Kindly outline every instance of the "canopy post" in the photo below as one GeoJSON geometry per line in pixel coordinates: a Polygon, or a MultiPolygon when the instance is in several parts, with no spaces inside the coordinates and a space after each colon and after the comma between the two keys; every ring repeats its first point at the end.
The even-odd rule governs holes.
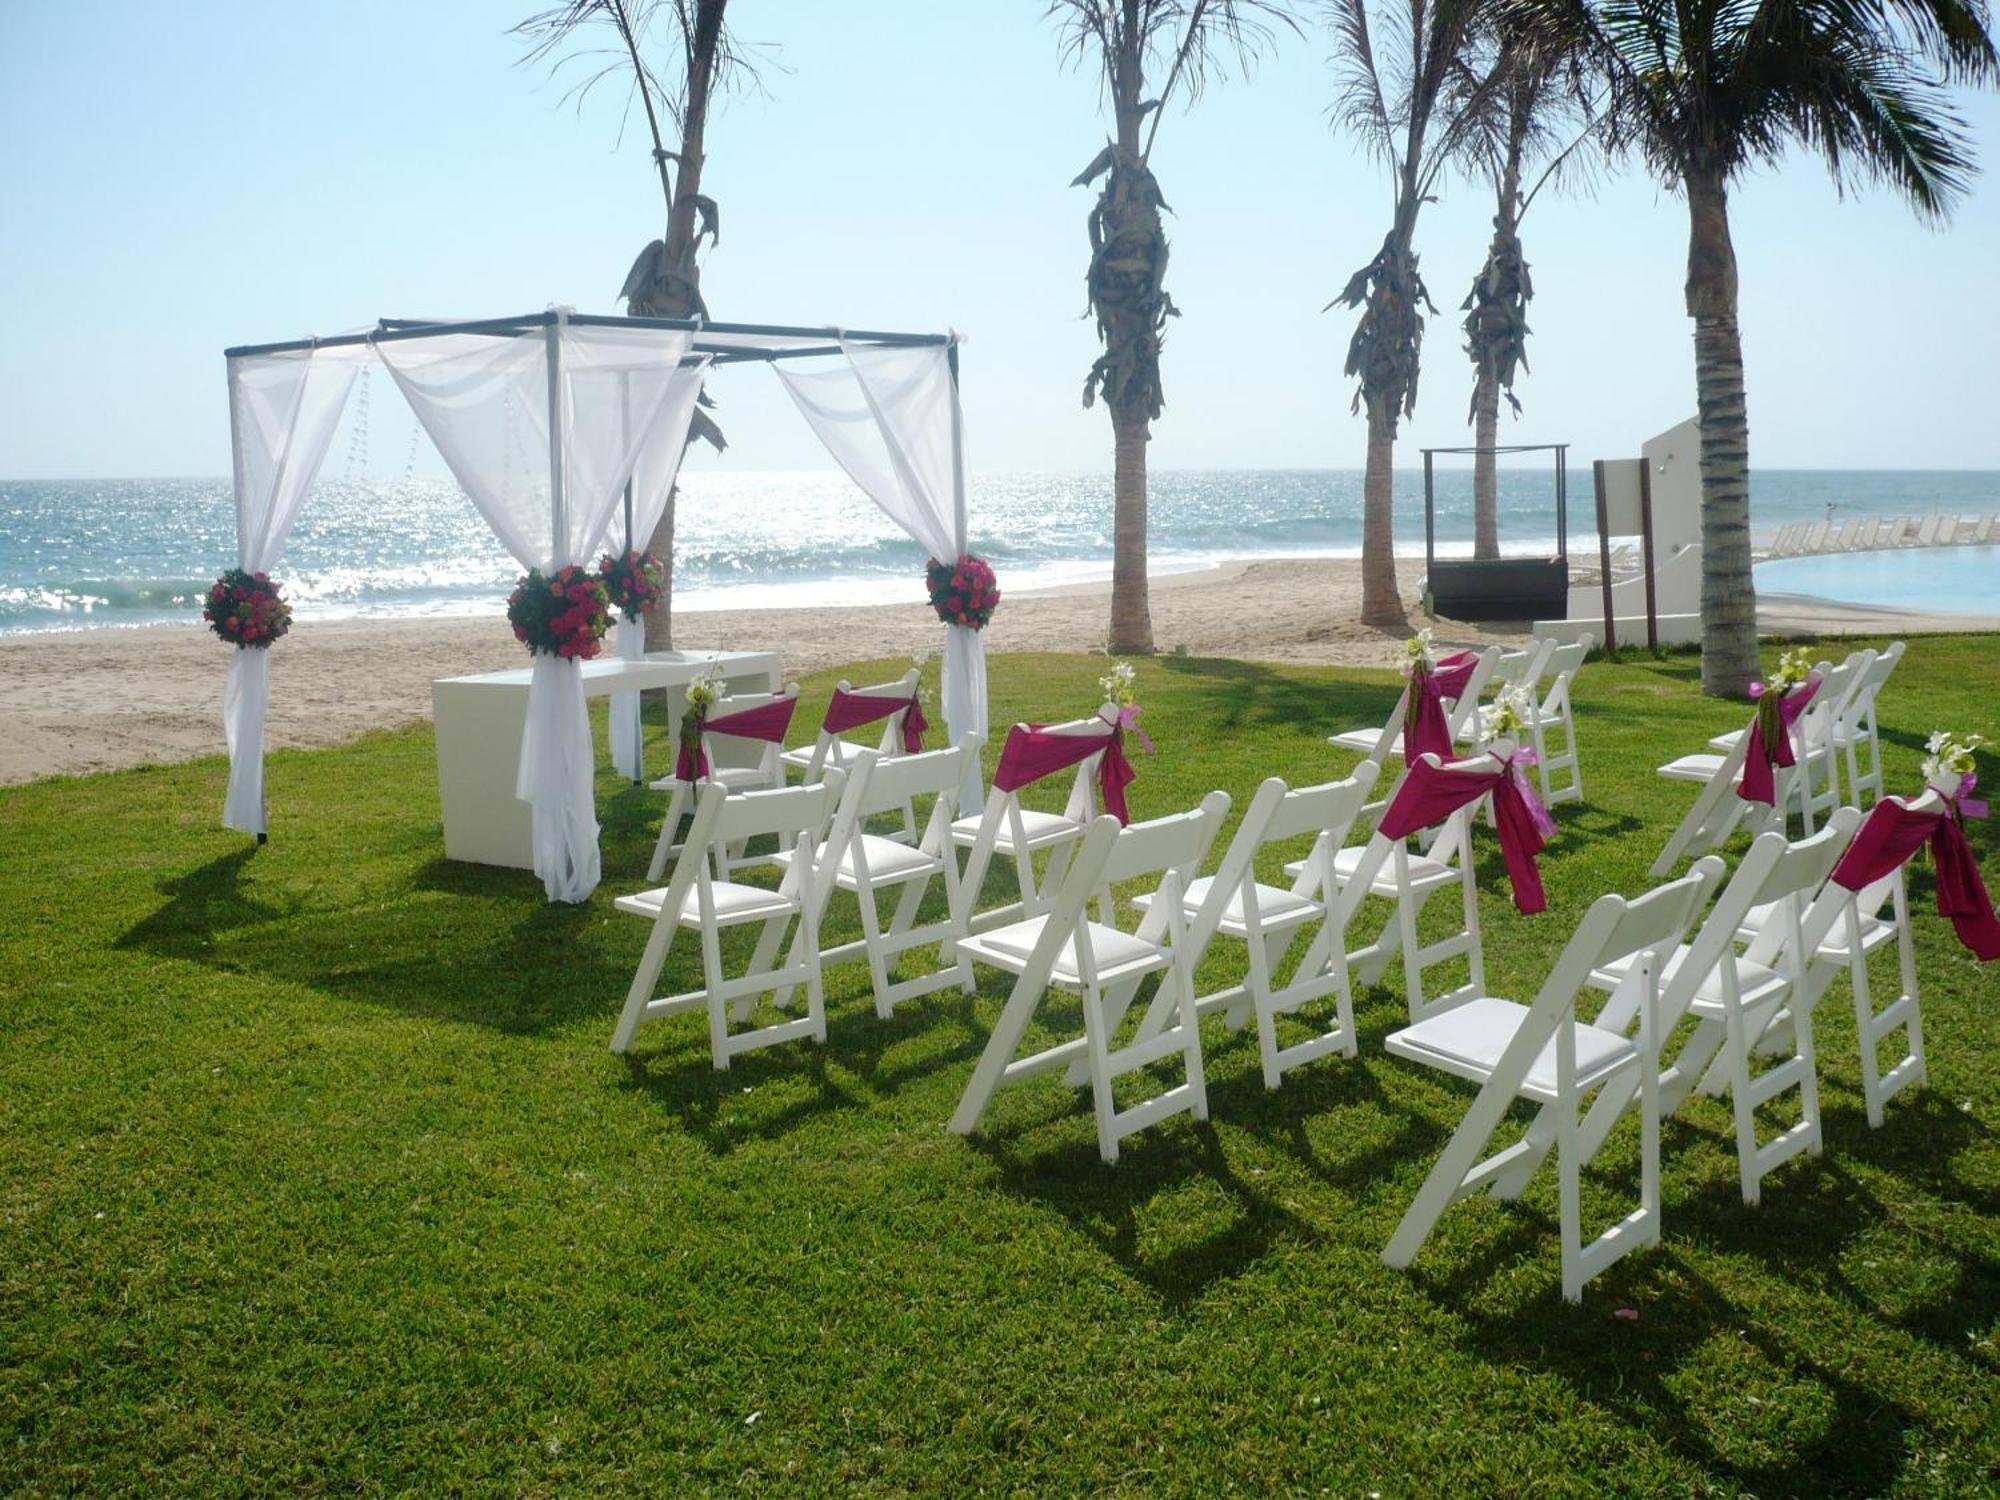
{"type": "Polygon", "coordinates": [[[561,318],[545,329],[547,372],[552,543],[551,560],[552,568],[562,566],[567,546],[568,531],[563,478],[564,472],[561,384],[561,318]]]}

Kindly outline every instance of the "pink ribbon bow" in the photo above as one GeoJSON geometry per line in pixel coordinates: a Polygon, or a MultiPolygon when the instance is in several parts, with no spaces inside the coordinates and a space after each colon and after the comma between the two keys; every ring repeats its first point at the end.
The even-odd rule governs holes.
{"type": "Polygon", "coordinates": [[[1968,772],[1957,790],[1936,813],[1914,812],[1903,798],[1886,797],[1871,810],[1829,877],[1844,888],[1856,892],[1902,866],[1928,841],[1935,869],[1937,910],[1953,924],[1961,943],[1983,963],[2000,958],[2000,922],[1960,823],[1962,817],[1984,818],[1986,805],[1969,797],[1977,778],[1968,772]]]}
{"type": "Polygon", "coordinates": [[[877,721],[899,712],[905,713],[901,728],[905,753],[916,754],[922,750],[922,736],[929,726],[923,713],[918,695],[914,693],[906,697],[845,692],[836,688],[822,721],[822,730],[833,735],[877,721]]]}
{"type": "Polygon", "coordinates": [[[1123,826],[1130,822],[1124,790],[1137,776],[1124,752],[1118,726],[1108,737],[1092,734],[1051,733],[1043,725],[1017,724],[1011,728],[993,777],[994,788],[1010,793],[1101,752],[1098,780],[1102,804],[1123,826]]]}
{"type": "MultiPolygon", "coordinates": [[[[1540,805],[1512,765],[1500,762],[1491,769],[1440,765],[1428,759],[1413,760],[1377,828],[1385,838],[1400,839],[1441,822],[1462,808],[1490,793],[1494,800],[1494,822],[1515,905],[1524,915],[1545,911],[1546,899],[1535,858],[1555,829],[1543,808],[1539,819],[1532,810],[1540,805]]],[[[1460,857],[1471,858],[1468,849],[1460,857]]]]}
{"type": "MultiPolygon", "coordinates": [[[[781,744],[786,736],[797,702],[796,696],[787,695],[762,705],[714,718],[701,718],[697,724],[700,732],[781,744]]],[[[676,760],[676,775],[681,781],[694,782],[708,775],[710,767],[698,733],[693,746],[683,741],[676,760]]]]}
{"type": "MultiPolygon", "coordinates": [[[[1785,694],[1777,706],[1781,729],[1774,746],[1766,746],[1761,714],[1753,716],[1738,795],[1743,800],[1773,805],[1775,794],[1774,767],[1792,767],[1797,763],[1788,730],[1816,695],[1821,682],[1815,678],[1802,683],[1785,694]]],[[[1752,698],[1760,697],[1764,691],[1763,684],[1753,683],[1750,690],[1752,698]]]]}

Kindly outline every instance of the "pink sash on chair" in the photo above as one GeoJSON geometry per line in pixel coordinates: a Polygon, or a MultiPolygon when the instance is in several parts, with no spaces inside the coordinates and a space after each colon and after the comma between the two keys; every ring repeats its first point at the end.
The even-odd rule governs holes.
{"type": "Polygon", "coordinates": [[[901,711],[907,710],[902,725],[902,735],[905,753],[916,754],[922,750],[922,735],[929,727],[916,693],[907,697],[854,693],[836,689],[822,721],[822,730],[833,735],[879,721],[901,711]]]}
{"type": "Polygon", "coordinates": [[[1970,800],[1974,777],[1967,775],[1958,792],[1935,814],[1913,812],[1900,798],[1884,798],[1870,812],[1829,877],[1844,888],[1856,892],[1904,865],[1928,841],[1935,869],[1937,910],[1952,923],[1962,944],[1982,962],[2000,960],[2000,923],[1960,824],[1961,815],[1984,816],[1984,805],[1970,800]]]}
{"type": "Polygon", "coordinates": [[[1413,763],[1418,756],[1429,752],[1448,762],[1453,755],[1452,738],[1441,700],[1460,697],[1477,664],[1478,656],[1468,650],[1440,659],[1436,668],[1411,676],[1403,727],[1403,753],[1405,761],[1413,763]]]}
{"type": "Polygon", "coordinates": [[[993,777],[994,789],[1010,793],[1103,751],[1098,773],[1100,798],[1105,810],[1115,816],[1122,826],[1130,822],[1124,790],[1137,776],[1123,750],[1121,734],[1116,730],[1110,735],[1051,733],[1042,725],[1016,724],[1010,730],[993,777]]]}
{"type": "Polygon", "coordinates": [[[1797,763],[1788,730],[1815,697],[1820,685],[1819,679],[1800,683],[1780,700],[1778,712],[1782,729],[1775,747],[1765,746],[1761,715],[1753,715],[1738,795],[1743,800],[1772,805],[1775,797],[1774,767],[1792,767],[1797,763]]]}
{"type": "MultiPolygon", "coordinates": [[[[756,707],[701,721],[702,732],[782,744],[799,700],[788,694],[756,707]]],[[[676,776],[683,781],[692,782],[708,775],[710,769],[705,752],[697,742],[693,750],[684,742],[677,757],[676,776]]]]}
{"type": "MultiPolygon", "coordinates": [[[[1424,760],[1413,761],[1377,827],[1385,838],[1400,839],[1435,825],[1490,792],[1494,799],[1494,821],[1516,908],[1524,914],[1540,913],[1547,904],[1535,856],[1544,848],[1555,827],[1521,772],[1518,756],[1489,771],[1443,766],[1424,760]]],[[[1460,856],[1470,858],[1469,849],[1460,856]]]]}

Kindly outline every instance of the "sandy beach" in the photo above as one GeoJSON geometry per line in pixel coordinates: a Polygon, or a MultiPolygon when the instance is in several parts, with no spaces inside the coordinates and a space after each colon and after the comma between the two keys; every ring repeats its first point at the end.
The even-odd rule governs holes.
{"type": "MultiPolygon", "coordinates": [[[[10,730],[0,747],[0,785],[222,753],[220,710],[226,651],[205,629],[190,625],[0,636],[0,706],[10,730]]],[[[518,665],[522,655],[502,619],[299,620],[292,635],[273,649],[268,742],[272,747],[320,747],[429,716],[433,679],[518,665]]],[[[1403,632],[1373,630],[1356,623],[1360,564],[1349,559],[1242,562],[1155,579],[1151,594],[1158,649],[1277,662],[1388,666],[1398,659],[1403,632]]],[[[909,603],[809,611],[750,610],[685,613],[676,620],[677,644],[685,648],[776,648],[792,673],[935,648],[939,632],[926,606],[909,603]]],[[[1103,646],[1108,584],[1010,596],[987,632],[992,652],[1087,651],[1103,646]]],[[[2000,628],[2000,622],[1864,609],[1793,597],[1765,601],[1764,628],[1789,633],[1894,633],[1926,630],[2000,628]]],[[[1438,621],[1438,639],[1453,646],[1519,640],[1521,635],[1438,621]]],[[[1410,558],[1401,573],[1412,620],[1421,619],[1414,590],[1422,562],[1410,558]]]]}

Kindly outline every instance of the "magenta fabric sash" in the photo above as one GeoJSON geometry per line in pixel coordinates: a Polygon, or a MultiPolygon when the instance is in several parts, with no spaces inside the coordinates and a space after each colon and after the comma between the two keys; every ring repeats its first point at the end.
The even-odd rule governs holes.
{"type": "Polygon", "coordinates": [[[1110,735],[1051,733],[1042,725],[1016,724],[1010,730],[993,777],[994,789],[1011,793],[1057,771],[1077,764],[1102,750],[1103,754],[1098,773],[1100,797],[1104,809],[1116,817],[1122,826],[1130,822],[1124,790],[1136,777],[1122,746],[1122,730],[1114,729],[1110,735]]]}
{"type": "MultiPolygon", "coordinates": [[[[702,732],[782,744],[798,702],[796,696],[786,695],[759,706],[714,718],[704,718],[701,722],[702,732]]],[[[698,744],[690,754],[690,746],[683,744],[677,757],[676,775],[680,780],[692,782],[708,775],[710,769],[705,752],[698,744]]]]}
{"type": "MultiPolygon", "coordinates": [[[[1490,792],[1494,800],[1494,821],[1516,908],[1526,915],[1546,910],[1546,898],[1535,857],[1545,846],[1552,824],[1513,763],[1503,763],[1488,771],[1450,767],[1419,759],[1410,763],[1406,775],[1384,813],[1377,830],[1386,838],[1401,839],[1440,822],[1490,792]]],[[[1460,858],[1472,857],[1468,848],[1460,858]]]]}
{"type": "Polygon", "coordinates": [[[1421,754],[1433,754],[1443,761],[1451,760],[1453,752],[1452,738],[1442,705],[1442,699],[1460,697],[1478,661],[1474,652],[1460,652],[1441,659],[1434,669],[1412,675],[1407,693],[1403,729],[1403,755],[1406,762],[1414,762],[1421,754]]]}
{"type": "Polygon", "coordinates": [[[1829,877],[1849,891],[1857,891],[1904,865],[1926,842],[1930,843],[1936,878],[1937,910],[1952,923],[1962,944],[1983,963],[2000,959],[2000,923],[1960,824],[1970,788],[1962,784],[1960,792],[1935,814],[1913,812],[1902,799],[1886,797],[1871,810],[1829,877]]]}
{"type": "Polygon", "coordinates": [[[1778,708],[1782,732],[1775,747],[1765,746],[1760,716],[1754,715],[1748,731],[1749,738],[1738,795],[1743,800],[1773,805],[1775,794],[1774,767],[1792,767],[1797,763],[1788,730],[1817,694],[1820,683],[1815,679],[1800,684],[1785,695],[1778,708]]]}
{"type": "Polygon", "coordinates": [[[823,718],[821,729],[827,733],[836,734],[882,720],[900,711],[907,710],[901,727],[905,753],[916,754],[922,750],[922,735],[929,727],[916,693],[906,697],[853,693],[836,689],[823,718]]]}

